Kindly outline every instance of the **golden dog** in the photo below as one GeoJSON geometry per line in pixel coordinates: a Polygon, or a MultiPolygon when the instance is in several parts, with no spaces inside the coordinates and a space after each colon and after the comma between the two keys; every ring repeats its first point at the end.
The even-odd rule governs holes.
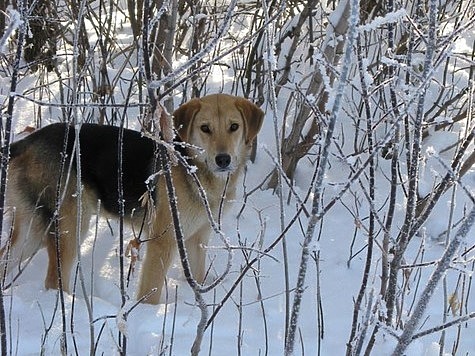
{"type": "MultiPolygon", "coordinates": [[[[120,216],[118,146],[120,131],[117,127],[83,124],[77,141],[74,128],[59,123],[47,126],[12,144],[7,187],[7,207],[12,214],[13,227],[10,238],[1,250],[2,268],[6,265],[8,270],[27,261],[42,247],[46,247],[48,254],[48,268],[45,281],[46,288],[70,290],[71,271],[77,256],[78,236],[83,239],[87,233],[91,216],[97,212],[97,201],[101,200],[101,212],[108,216],[120,216]],[[79,146],[80,152],[80,175],[77,171],[76,153],[79,146]],[[81,204],[78,204],[78,175],[81,179],[81,204]],[[78,219],[78,205],[82,209],[78,219]]],[[[216,220],[225,189],[226,199],[233,199],[238,179],[246,163],[251,145],[261,127],[264,114],[257,106],[242,98],[216,93],[199,99],[193,99],[178,108],[173,114],[174,124],[177,131],[176,149],[187,157],[188,164],[196,168],[196,175],[205,191],[210,209],[216,220]]],[[[121,172],[125,221],[136,226],[145,225],[147,247],[137,294],[138,299],[151,294],[146,301],[155,304],[159,302],[167,271],[177,248],[164,175],[157,174],[153,184],[155,189],[147,189],[146,181],[161,168],[156,168],[156,143],[135,131],[123,129],[121,172]],[[152,214],[147,215],[140,200],[146,193],[151,196],[152,214]],[[154,287],[157,293],[150,293],[154,287]]],[[[179,214],[189,261],[194,278],[201,284],[205,277],[205,248],[211,231],[209,219],[197,186],[189,174],[189,169],[180,163],[171,166],[179,214]]]]}

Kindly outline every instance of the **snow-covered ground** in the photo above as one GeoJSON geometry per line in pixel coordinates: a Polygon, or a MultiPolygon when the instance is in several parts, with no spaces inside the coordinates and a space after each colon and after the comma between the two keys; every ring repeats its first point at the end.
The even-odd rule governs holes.
{"type": "MultiPolygon", "coordinates": [[[[88,293],[93,309],[94,340],[97,354],[117,354],[118,326],[128,335],[128,353],[132,355],[165,354],[181,355],[188,354],[195,336],[200,313],[194,302],[193,293],[182,276],[178,262],[171,272],[168,286],[169,302],[157,306],[139,305],[130,312],[125,323],[120,316],[134,304],[135,283],[139,272],[134,273],[129,290],[130,302],[120,311],[121,300],[118,282],[118,245],[117,230],[112,220],[113,237],[104,219],[99,221],[99,235],[95,241],[95,222],[93,218],[90,236],[83,244],[83,265],[88,293]]],[[[320,254],[320,274],[317,282],[316,263],[310,259],[303,304],[300,315],[296,353],[315,354],[320,346],[322,355],[340,355],[344,353],[350,330],[354,299],[360,286],[365,253],[360,253],[348,263],[352,239],[356,236],[353,252],[365,245],[365,232],[356,228],[355,219],[342,204],[336,204],[324,219],[321,233],[314,238],[312,249],[320,254]],[[317,285],[320,285],[322,321],[318,322],[317,302],[317,285]]],[[[202,351],[213,355],[238,354],[238,350],[244,355],[282,355],[285,329],[285,280],[282,244],[278,245],[262,258],[246,276],[205,334],[202,351]]],[[[41,351],[47,354],[56,354],[59,350],[62,321],[56,292],[43,290],[47,253],[41,251],[11,288],[5,291],[6,308],[12,352],[19,355],[37,354],[41,351]]],[[[252,257],[256,257],[256,250],[263,250],[281,233],[279,198],[269,190],[258,190],[249,196],[243,215],[235,219],[244,202],[238,198],[233,204],[233,213],[226,218],[225,229],[233,246],[237,246],[239,240],[246,246],[255,248],[246,252],[252,257]]],[[[68,335],[68,352],[82,354],[89,353],[91,338],[89,321],[84,296],[78,289],[77,296],[66,295],[68,335]]],[[[416,255],[423,243],[426,262],[435,260],[443,253],[443,245],[430,238],[442,228],[447,220],[446,208],[442,207],[432,217],[427,225],[427,236],[414,241],[408,257],[416,255]]],[[[290,287],[294,289],[306,220],[302,215],[286,235],[290,287]]],[[[242,251],[235,250],[232,271],[223,283],[205,296],[210,312],[230,288],[245,263],[242,251]]],[[[257,186],[272,168],[272,161],[261,148],[255,164],[250,163],[243,190],[250,191],[257,186]]],[[[339,191],[338,183],[346,181],[345,168],[335,159],[326,177],[326,197],[331,197],[339,191]]],[[[440,338],[438,333],[414,342],[409,355],[435,355],[437,348],[432,344],[440,338]]],[[[442,293],[437,293],[427,313],[426,327],[440,323],[442,319],[442,293]]],[[[209,255],[214,257],[214,274],[218,275],[223,269],[227,253],[221,249],[222,243],[216,239],[211,243],[209,255]]],[[[306,187],[314,168],[309,164],[302,164],[297,177],[297,192],[303,196],[307,190],[298,187],[306,187]]],[[[380,333],[374,350],[375,354],[387,354],[394,347],[395,341],[390,335],[380,333]]],[[[462,326],[462,344],[458,349],[468,352],[475,350],[475,339],[470,336],[474,328],[469,324],[462,326]]],[[[272,121],[267,119],[258,141],[266,144],[272,142],[272,121]]],[[[410,282],[418,289],[417,279],[424,283],[433,267],[428,266],[419,277],[409,276],[410,282]]],[[[296,211],[294,199],[284,209],[286,225],[296,211]]],[[[28,124],[28,116],[21,112],[16,127],[28,124]]],[[[373,271],[371,284],[378,285],[378,270],[373,271]]],[[[475,300],[471,292],[465,302],[469,309],[475,300]]],[[[447,339],[455,337],[456,328],[449,329],[447,339]]],[[[380,199],[384,199],[388,192],[383,189],[377,193],[380,199]]],[[[354,197],[348,195],[343,201],[351,206],[354,197]]],[[[455,277],[449,280],[449,290],[454,290],[455,277]]],[[[412,304],[412,291],[407,297],[406,307],[412,304]]],[[[465,180],[474,182],[471,173],[465,180]]],[[[380,260],[375,260],[375,268],[379,268],[380,260]]],[[[402,212],[403,200],[398,207],[402,212]]]]}
{"type": "MultiPolygon", "coordinates": [[[[301,214],[285,235],[286,254],[281,242],[266,254],[260,254],[282,233],[282,217],[285,228],[299,208],[295,196],[288,199],[289,191],[284,185],[284,205],[281,213],[279,197],[270,190],[256,189],[273,168],[273,160],[266,151],[275,152],[273,114],[266,103],[267,115],[259,137],[259,148],[256,162],[249,165],[241,191],[223,225],[232,246],[246,246],[234,249],[232,270],[223,282],[204,296],[210,316],[233,285],[248,260],[260,256],[219,312],[205,333],[201,354],[220,355],[283,355],[286,317],[285,257],[287,262],[291,304],[298,273],[302,244],[307,225],[306,214],[301,214]],[[243,195],[252,192],[244,203],[243,195]]],[[[127,355],[189,355],[201,315],[193,294],[183,277],[178,260],[170,272],[166,297],[159,306],[136,305],[134,298],[139,269],[132,276],[128,291],[130,299],[122,309],[119,285],[118,230],[115,221],[99,220],[97,238],[94,218],[91,223],[89,236],[82,245],[82,265],[85,278],[86,296],[78,286],[75,295],[65,295],[68,354],[118,354],[118,330],[127,335],[127,355]],[[92,316],[88,315],[87,298],[92,306],[92,316]]],[[[369,209],[360,186],[356,183],[324,217],[313,239],[303,301],[299,317],[295,355],[345,355],[353,316],[354,302],[361,284],[366,252],[366,228],[369,209]],[[319,264],[312,258],[318,255],[319,264]]],[[[13,355],[59,354],[63,324],[57,291],[45,291],[43,284],[46,268],[46,252],[40,251],[13,286],[4,291],[9,346],[13,355]]],[[[473,205],[459,188],[453,201],[449,191],[430,217],[420,235],[412,240],[404,264],[434,262],[443,254],[445,238],[438,236],[448,227],[450,203],[454,201],[454,221],[458,221],[473,205]]],[[[470,260],[447,273],[445,284],[441,283],[429,304],[421,330],[442,324],[446,311],[443,305],[463,303],[464,314],[473,311],[475,297],[470,288],[474,262],[470,260]],[[465,299],[444,304],[444,295],[465,299]]],[[[431,136],[424,149],[424,168],[421,174],[420,190],[424,195],[432,189],[435,177],[445,173],[433,152],[439,152],[457,139],[458,134],[442,132],[431,136]]],[[[405,270],[404,280],[410,287],[405,289],[402,317],[409,315],[434,266],[430,263],[425,267],[405,270]]],[[[474,355],[475,351],[474,324],[470,321],[446,330],[444,353],[450,353],[455,340],[459,340],[457,355],[474,355]]],[[[330,201],[348,180],[349,168],[336,154],[331,156],[324,186],[324,202],[330,201]]],[[[363,323],[369,304],[385,310],[378,298],[381,266],[381,249],[375,245],[375,256],[369,278],[369,285],[360,313],[363,323]]],[[[376,207],[384,206],[389,190],[390,161],[379,158],[376,175],[376,207]]],[[[440,332],[415,340],[406,355],[439,355],[440,332]]],[[[15,134],[34,124],[35,111],[31,102],[18,100],[14,114],[15,134]]],[[[301,160],[295,179],[295,191],[304,199],[315,168],[311,158],[301,160]]],[[[220,240],[216,238],[210,243],[208,263],[213,263],[212,276],[218,276],[224,269],[227,255],[220,240]]],[[[389,355],[397,344],[389,329],[378,332],[372,355],[389,355]]],[[[396,237],[404,217],[406,200],[399,191],[392,236],[396,237]]],[[[337,123],[346,136],[339,131],[337,137],[347,137],[353,126],[344,109],[337,123]]],[[[57,121],[60,115],[58,109],[42,108],[43,125],[57,121]]],[[[463,177],[463,184],[471,190],[475,181],[475,173],[473,169],[463,177]]],[[[285,109],[286,100],[280,100],[276,111],[279,121],[285,109]]],[[[34,77],[20,82],[20,93],[34,83],[34,77]]],[[[3,89],[0,94],[7,96],[10,78],[1,78],[3,89]]],[[[469,248],[475,243],[472,231],[463,248],[469,248]]],[[[210,83],[210,92],[222,90],[220,84],[210,83]]],[[[370,313],[369,330],[373,329],[376,321],[370,313]]],[[[455,317],[450,309],[447,321],[455,317]]],[[[306,207],[311,211],[311,195],[306,207]]],[[[402,159],[401,172],[407,172],[402,159]]],[[[447,152],[444,159],[451,160],[447,152]]]]}

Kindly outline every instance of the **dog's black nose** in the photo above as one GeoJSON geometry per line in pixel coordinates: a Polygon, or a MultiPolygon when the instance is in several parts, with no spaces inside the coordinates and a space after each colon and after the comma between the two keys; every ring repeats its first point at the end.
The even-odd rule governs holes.
{"type": "Polygon", "coordinates": [[[217,154],[215,158],[216,164],[221,168],[226,168],[230,165],[231,161],[231,156],[228,154],[217,154]]]}

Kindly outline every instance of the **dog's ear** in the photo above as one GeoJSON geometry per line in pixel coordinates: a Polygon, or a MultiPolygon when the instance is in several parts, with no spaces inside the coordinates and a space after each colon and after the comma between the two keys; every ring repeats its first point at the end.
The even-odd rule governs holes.
{"type": "Polygon", "coordinates": [[[200,99],[194,98],[179,107],[173,114],[174,125],[176,129],[181,140],[185,142],[187,141],[189,137],[191,124],[195,116],[201,107],[200,99]]]}
{"type": "Polygon", "coordinates": [[[237,98],[235,104],[238,109],[243,117],[245,121],[246,125],[246,144],[253,142],[262,126],[264,116],[264,112],[256,105],[252,103],[246,99],[241,98],[237,98]]]}

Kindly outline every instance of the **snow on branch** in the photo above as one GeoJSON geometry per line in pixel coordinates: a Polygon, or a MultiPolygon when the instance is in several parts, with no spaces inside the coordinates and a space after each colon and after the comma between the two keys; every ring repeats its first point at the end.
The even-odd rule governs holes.
{"type": "Polygon", "coordinates": [[[4,34],[0,40],[0,53],[2,54],[6,54],[5,47],[8,40],[12,35],[14,31],[18,28],[23,24],[23,20],[21,18],[21,14],[17,11],[15,10],[10,8],[8,11],[10,16],[9,17],[10,21],[8,26],[5,30],[4,34]]]}
{"type": "Polygon", "coordinates": [[[383,17],[379,16],[374,18],[371,22],[367,24],[361,25],[358,28],[360,32],[369,32],[374,31],[381,27],[390,23],[394,23],[400,21],[408,15],[406,9],[403,8],[393,12],[388,13],[383,17]]]}

